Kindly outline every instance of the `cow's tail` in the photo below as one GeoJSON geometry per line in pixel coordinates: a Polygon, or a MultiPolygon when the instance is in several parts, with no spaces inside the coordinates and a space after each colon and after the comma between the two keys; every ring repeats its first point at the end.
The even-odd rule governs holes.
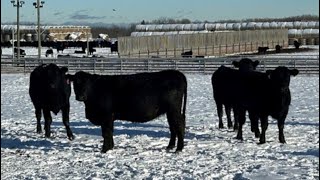
{"type": "Polygon", "coordinates": [[[186,106],[187,102],[187,82],[185,78],[185,83],[186,85],[184,89],[184,93],[183,106],[182,114],[185,121],[186,106]]]}

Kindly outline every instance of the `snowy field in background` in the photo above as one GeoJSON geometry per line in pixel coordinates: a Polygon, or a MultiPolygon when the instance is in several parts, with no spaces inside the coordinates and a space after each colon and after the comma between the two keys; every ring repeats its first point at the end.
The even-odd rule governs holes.
{"type": "MultiPolygon", "coordinates": [[[[81,57],[86,56],[87,58],[87,55],[86,53],[77,54],[73,53],[77,50],[78,51],[83,50],[79,47],[80,48],[71,47],[66,49],[62,52],[57,53],[57,49],[54,49],[53,47],[53,58],[50,54],[47,58],[45,55],[46,51],[48,48],[49,47],[42,47],[41,50],[41,58],[45,58],[49,59],[56,58],[58,54],[63,55],[68,55],[68,54],[73,57],[81,57]]],[[[99,48],[97,47],[95,52],[93,54],[99,57],[118,57],[118,54],[116,53],[111,53],[111,52],[110,48],[99,48]]],[[[19,47],[24,50],[25,50],[26,54],[25,58],[37,58],[38,56],[38,48],[36,47],[19,47]]],[[[2,56],[3,58],[7,58],[12,57],[12,52],[13,52],[12,48],[8,48],[4,47],[6,48],[2,48],[2,56]]],[[[92,55],[89,55],[88,57],[92,57],[92,55]]]]}
{"type": "Polygon", "coordinates": [[[258,141],[250,131],[250,125],[248,119],[244,129],[244,142],[235,139],[236,133],[227,129],[219,130],[216,109],[212,94],[210,75],[192,74],[186,74],[188,82],[188,98],[186,120],[185,148],[178,154],[165,151],[169,141],[169,130],[166,117],[162,116],[150,122],[142,124],[116,121],[114,136],[115,145],[114,149],[104,154],[100,153],[102,143],[101,128],[90,123],[85,117],[83,103],[76,101],[72,89],[70,117],[71,127],[75,136],[75,141],[68,141],[61,117],[61,113],[53,117],[52,129],[54,137],[47,139],[43,134],[36,134],[36,122],[33,105],[28,94],[29,82],[29,75],[19,74],[1,74],[1,179],[134,179],[221,179],[225,180],[236,179],[268,180],[272,179],[319,179],[319,77],[298,75],[291,80],[292,103],[286,120],[284,132],[288,144],[279,144],[278,139],[278,130],[276,121],[270,118],[269,125],[266,135],[267,144],[257,145],[258,141]]]}

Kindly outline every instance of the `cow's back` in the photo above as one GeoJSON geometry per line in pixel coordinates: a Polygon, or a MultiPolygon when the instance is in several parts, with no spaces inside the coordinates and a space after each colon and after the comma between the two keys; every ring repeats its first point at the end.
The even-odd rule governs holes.
{"type": "Polygon", "coordinates": [[[129,75],[117,75],[113,76],[103,75],[93,75],[95,79],[95,82],[92,87],[93,90],[90,96],[90,102],[86,104],[87,114],[93,119],[98,119],[99,117],[103,117],[103,109],[108,109],[108,107],[112,107],[116,119],[127,120],[137,122],[146,122],[168,111],[168,108],[173,108],[169,106],[178,106],[178,109],[181,109],[182,99],[187,88],[187,81],[185,76],[181,72],[174,70],[166,70],[161,72],[149,73],[141,73],[129,75]]]}
{"type": "Polygon", "coordinates": [[[236,70],[223,66],[221,66],[214,72],[211,78],[211,81],[215,100],[220,102],[223,103],[230,103],[234,100],[234,96],[235,96],[234,92],[239,84],[239,74],[238,70],[236,70]]]}

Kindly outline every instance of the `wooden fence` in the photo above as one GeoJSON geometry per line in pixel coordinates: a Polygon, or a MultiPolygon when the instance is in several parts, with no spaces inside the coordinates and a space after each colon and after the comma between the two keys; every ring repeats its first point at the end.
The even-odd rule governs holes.
{"type": "Polygon", "coordinates": [[[236,60],[238,61],[245,57],[255,60],[259,60],[260,64],[257,68],[258,71],[265,71],[269,69],[273,69],[279,66],[286,66],[290,68],[297,68],[301,74],[319,74],[319,55],[294,55],[258,56],[254,56],[244,55],[246,56],[230,57],[206,58],[129,58],[83,58],[49,59],[44,59],[39,62],[38,59],[25,58],[20,60],[19,62],[8,59],[1,59],[1,69],[2,73],[15,73],[19,72],[24,73],[29,73],[37,66],[42,63],[48,64],[49,63],[54,63],[60,66],[65,66],[69,68],[69,72],[74,72],[82,70],[93,73],[102,74],[128,74],[142,72],[153,72],[168,69],[175,69],[185,73],[198,73],[211,74],[219,67],[222,65],[232,67],[232,61],[236,60]]]}
{"type": "Polygon", "coordinates": [[[179,57],[182,52],[192,50],[194,55],[203,56],[213,56],[246,52],[257,50],[258,46],[267,46],[272,49],[278,44],[284,47],[288,46],[288,29],[271,29],[267,30],[257,30],[237,31],[217,32],[213,32],[193,34],[162,35],[134,37],[118,37],[118,50],[120,57],[124,58],[127,57],[149,57],[153,56],[157,57],[174,58],[179,57]]]}

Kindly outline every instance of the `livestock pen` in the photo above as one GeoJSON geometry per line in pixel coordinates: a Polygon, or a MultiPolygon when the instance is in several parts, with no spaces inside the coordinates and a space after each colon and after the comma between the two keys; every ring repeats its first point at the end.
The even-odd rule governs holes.
{"type": "Polygon", "coordinates": [[[70,58],[48,59],[43,59],[39,60],[34,58],[25,58],[18,61],[12,61],[12,59],[1,59],[1,69],[2,73],[12,73],[16,72],[27,73],[31,72],[35,67],[42,63],[46,64],[50,63],[54,63],[60,66],[64,66],[68,67],[70,72],[75,72],[81,70],[99,74],[128,74],[142,72],[153,72],[168,69],[175,69],[185,73],[196,73],[211,74],[222,65],[232,67],[232,61],[236,60],[238,61],[243,58],[249,58],[253,60],[259,60],[260,62],[257,68],[258,71],[265,71],[269,69],[273,69],[278,66],[286,66],[290,68],[297,68],[300,72],[300,74],[306,74],[310,75],[315,74],[319,74],[319,55],[281,55],[268,56],[244,55],[232,57],[201,58],[70,58]]]}

